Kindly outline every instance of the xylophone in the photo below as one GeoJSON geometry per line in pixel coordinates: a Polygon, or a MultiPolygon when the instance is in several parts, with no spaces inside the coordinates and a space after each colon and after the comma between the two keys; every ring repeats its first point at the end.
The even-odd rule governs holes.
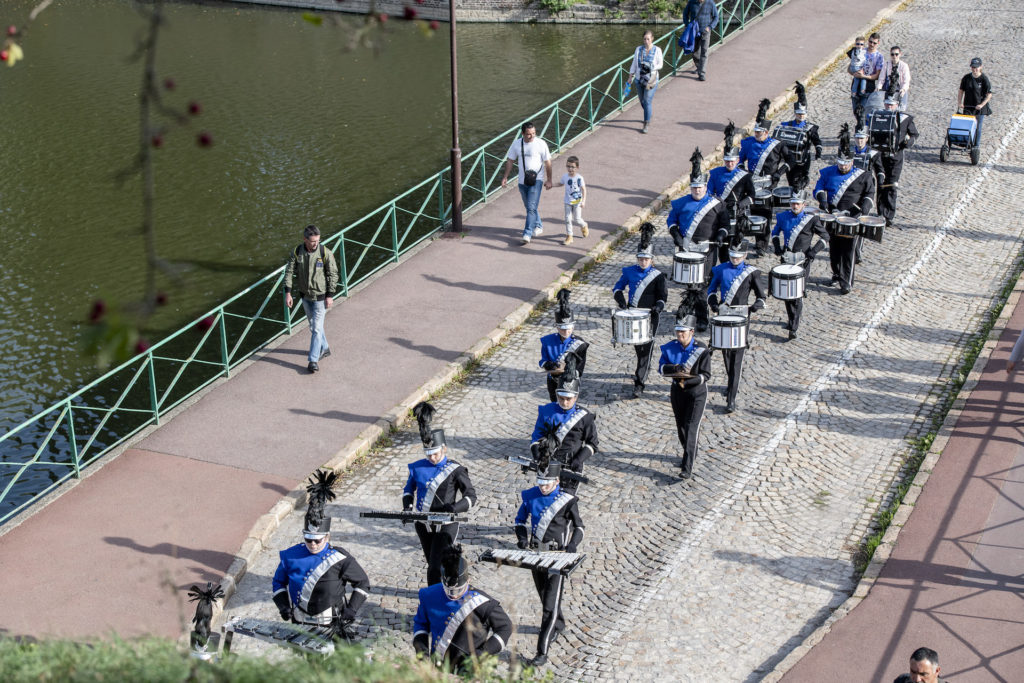
{"type": "Polygon", "coordinates": [[[506,565],[531,569],[545,569],[551,572],[568,576],[581,565],[586,555],[581,553],[553,552],[542,552],[514,549],[491,549],[483,552],[479,557],[480,561],[492,562],[499,565],[506,565]]]}
{"type": "MultiPolygon", "coordinates": [[[[506,461],[519,465],[527,470],[537,471],[537,463],[531,458],[520,456],[514,456],[510,455],[505,457],[506,461]]],[[[567,469],[562,469],[561,476],[570,481],[576,481],[580,483],[588,484],[589,480],[586,476],[567,469]]]]}
{"type": "Polygon", "coordinates": [[[390,511],[383,510],[371,510],[358,513],[361,518],[394,519],[405,521],[415,521],[431,523],[441,523],[443,524],[466,521],[466,516],[455,513],[447,512],[390,511]]]}
{"type": "Polygon", "coordinates": [[[309,653],[330,656],[335,648],[332,639],[332,626],[314,626],[251,618],[234,617],[220,627],[225,634],[224,643],[224,652],[229,652],[233,635],[238,634],[248,636],[259,640],[309,653]]]}

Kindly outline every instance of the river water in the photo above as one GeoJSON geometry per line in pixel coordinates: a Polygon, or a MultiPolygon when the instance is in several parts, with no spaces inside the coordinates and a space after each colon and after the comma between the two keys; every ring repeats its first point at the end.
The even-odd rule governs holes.
{"type": "MultiPolygon", "coordinates": [[[[450,143],[447,24],[430,37],[412,23],[392,20],[378,37],[380,47],[345,50],[354,18],[312,26],[296,11],[233,5],[168,3],[156,61],[160,79],[173,78],[175,88],[161,92],[166,105],[181,109],[197,101],[202,111],[184,126],[170,125],[155,153],[158,255],[174,264],[180,276],[160,281],[169,298],[146,332],[154,341],[282,264],[306,223],[314,222],[329,235],[446,165],[450,143]],[[201,149],[195,138],[208,131],[214,145],[201,149]]],[[[146,23],[126,0],[58,0],[32,25],[24,43],[25,61],[0,71],[0,317],[0,434],[99,374],[77,341],[92,302],[101,298],[113,307],[141,296],[144,272],[140,184],[136,176],[117,179],[136,154],[141,63],[129,61],[146,23]]],[[[639,26],[460,25],[459,29],[461,146],[465,153],[629,55],[639,40],[639,26]]],[[[5,0],[0,11],[0,25],[22,24],[37,0],[5,0]]]]}

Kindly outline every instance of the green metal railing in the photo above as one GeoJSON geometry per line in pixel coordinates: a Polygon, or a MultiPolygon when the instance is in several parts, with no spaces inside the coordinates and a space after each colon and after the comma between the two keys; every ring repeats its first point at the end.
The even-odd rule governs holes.
{"type": "MultiPolygon", "coordinates": [[[[80,476],[81,470],[150,425],[158,424],[165,414],[219,378],[230,376],[232,369],[279,336],[291,332],[304,318],[301,306],[290,311],[283,301],[283,266],[142,353],[0,436],[0,524],[71,478],[80,476]]],[[[335,253],[339,265],[341,297],[450,223],[451,174],[448,167],[323,241],[335,253]]],[[[629,98],[623,96],[631,55],[529,118],[556,154],[624,107],[629,98]]],[[[462,158],[463,204],[466,210],[486,201],[501,189],[500,176],[508,146],[520,130],[517,124],[462,158]]],[[[719,3],[721,23],[713,38],[716,44],[784,0],[729,0],[719,3]]],[[[676,45],[680,26],[655,40],[665,53],[666,71],[673,73],[689,58],[676,45]]]]}

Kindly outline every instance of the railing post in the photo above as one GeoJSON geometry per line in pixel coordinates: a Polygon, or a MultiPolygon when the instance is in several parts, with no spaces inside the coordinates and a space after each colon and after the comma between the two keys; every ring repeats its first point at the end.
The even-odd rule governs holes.
{"type": "Polygon", "coordinates": [[[147,353],[148,373],[151,409],[153,413],[154,424],[160,425],[160,417],[158,403],[156,382],[155,375],[154,358],[151,351],[147,353]]]}
{"type": "Polygon", "coordinates": [[[554,113],[555,117],[556,153],[561,153],[561,148],[562,138],[560,126],[560,106],[556,104],[554,113]]]}
{"type": "Polygon", "coordinates": [[[487,156],[485,152],[481,152],[481,159],[480,166],[481,180],[480,178],[483,202],[487,203],[490,194],[488,185],[486,165],[487,156]]]}
{"type": "Polygon", "coordinates": [[[593,131],[595,124],[595,114],[593,104],[593,85],[592,82],[588,84],[587,94],[588,100],[588,109],[589,113],[588,117],[589,123],[589,130],[593,131]]]}
{"type": "Polygon", "coordinates": [[[392,200],[390,211],[391,221],[390,219],[393,245],[393,260],[396,264],[399,260],[397,226],[397,209],[395,204],[392,200]]]}
{"type": "Polygon", "coordinates": [[[224,377],[230,377],[230,370],[227,345],[226,322],[223,308],[221,308],[219,318],[219,325],[221,348],[222,363],[224,368],[224,377]]]}
{"type": "Polygon", "coordinates": [[[341,276],[342,296],[348,297],[348,282],[347,261],[345,251],[345,239],[343,233],[339,243],[340,256],[336,257],[340,264],[341,276]]]}
{"type": "MultiPolygon", "coordinates": [[[[438,188],[438,202],[439,220],[440,228],[443,229],[445,225],[445,221],[446,209],[444,201],[444,175],[445,171],[443,170],[439,173],[438,188]]],[[[451,195],[455,196],[454,187],[451,195]]]]}
{"type": "Polygon", "coordinates": [[[74,474],[74,478],[80,478],[80,456],[77,444],[76,436],[73,419],[73,408],[70,396],[65,403],[69,440],[71,450],[74,474]]]}
{"type": "Polygon", "coordinates": [[[678,43],[674,33],[670,41],[671,47],[672,61],[671,59],[672,69],[671,74],[674,75],[676,74],[678,66],[678,58],[677,51],[678,47],[677,43],[678,43]]]}
{"type": "Polygon", "coordinates": [[[287,331],[289,335],[292,333],[292,321],[291,310],[287,304],[287,295],[282,290],[282,306],[284,319],[287,331]]]}

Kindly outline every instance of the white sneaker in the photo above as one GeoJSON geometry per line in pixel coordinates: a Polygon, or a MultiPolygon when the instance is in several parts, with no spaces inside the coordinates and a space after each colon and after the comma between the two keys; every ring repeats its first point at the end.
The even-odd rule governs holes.
{"type": "Polygon", "coordinates": [[[529,244],[531,240],[530,236],[524,235],[522,237],[521,245],[525,245],[529,244]]]}
{"type": "Polygon", "coordinates": [[[543,228],[541,227],[536,227],[533,233],[534,236],[539,236],[543,234],[543,228]]]}

